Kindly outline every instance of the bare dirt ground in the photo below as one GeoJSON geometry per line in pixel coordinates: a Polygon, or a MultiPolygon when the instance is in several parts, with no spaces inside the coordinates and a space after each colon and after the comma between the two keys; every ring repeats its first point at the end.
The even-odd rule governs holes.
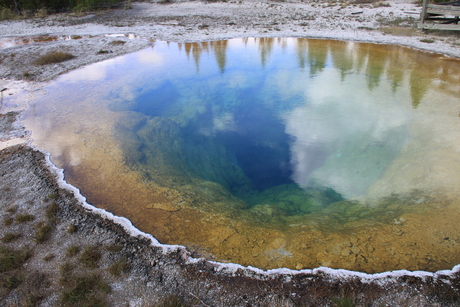
{"type": "Polygon", "coordinates": [[[88,14],[62,14],[23,20],[0,21],[0,90],[3,89],[0,122],[0,142],[3,149],[0,153],[0,224],[0,306],[277,306],[343,306],[347,303],[359,306],[458,306],[460,302],[460,274],[458,270],[434,273],[397,272],[389,274],[367,275],[323,268],[298,272],[288,271],[266,272],[193,259],[183,248],[167,248],[156,245],[155,239],[140,235],[88,207],[76,190],[62,182],[62,174],[52,166],[45,154],[26,145],[12,145],[28,142],[28,135],[17,123],[18,111],[26,108],[36,95],[43,95],[43,89],[47,82],[70,70],[112,57],[145,48],[160,40],[184,42],[244,37],[315,37],[398,44],[460,57],[458,35],[450,33],[425,33],[414,28],[420,9],[417,5],[404,1],[365,4],[342,2],[309,2],[228,1],[215,3],[187,2],[166,4],[152,3],[133,3],[132,9],[104,11],[88,14]],[[71,52],[76,57],[60,64],[42,65],[32,64],[39,56],[54,50],[71,52]],[[22,103],[4,104],[3,98],[21,92],[28,94],[22,103]]]}

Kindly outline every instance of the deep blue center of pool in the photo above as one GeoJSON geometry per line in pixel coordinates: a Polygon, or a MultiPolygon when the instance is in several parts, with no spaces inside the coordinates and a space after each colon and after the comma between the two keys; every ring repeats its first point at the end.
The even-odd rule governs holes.
{"type": "MultiPolygon", "coordinates": [[[[308,47],[300,39],[293,49],[274,44],[271,49],[239,46],[237,41],[228,41],[223,45],[218,42],[186,45],[185,57],[181,46],[159,44],[154,47],[155,60],[160,64],[151,65],[151,71],[140,68],[139,85],[131,90],[131,99],[123,98],[123,90],[110,92],[111,110],[124,112],[137,118],[138,124],[129,126],[129,144],[134,138],[138,145],[127,148],[131,163],[145,165],[145,175],[167,186],[198,184],[196,180],[217,183],[250,206],[265,204],[284,207],[291,214],[302,214],[317,210],[331,203],[361,196],[371,184],[378,179],[403,146],[407,137],[406,122],[407,96],[394,91],[402,80],[389,80],[382,77],[384,71],[378,57],[369,58],[368,69],[363,72],[359,63],[350,65],[354,58],[344,58],[337,50],[324,48],[314,40],[308,41],[308,47]],[[379,95],[381,89],[393,90],[392,94],[379,95]]],[[[123,143],[127,138],[121,123],[120,134],[123,143]]],[[[341,44],[342,52],[346,53],[347,44],[341,44]]]]}

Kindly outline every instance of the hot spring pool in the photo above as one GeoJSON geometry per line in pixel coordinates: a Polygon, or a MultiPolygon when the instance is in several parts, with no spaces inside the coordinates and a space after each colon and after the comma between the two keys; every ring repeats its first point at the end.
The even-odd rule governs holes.
{"type": "Polygon", "coordinates": [[[324,40],[285,38],[247,38],[198,43],[155,42],[152,48],[91,65],[62,76],[46,88],[47,95],[37,100],[24,116],[24,124],[32,133],[35,145],[51,153],[52,162],[64,169],[67,181],[79,188],[91,204],[130,219],[136,227],[155,236],[161,243],[186,245],[195,256],[267,269],[281,267],[297,269],[324,266],[368,272],[378,272],[397,269],[430,270],[449,269],[460,261],[460,62],[443,56],[395,46],[324,40]]]}

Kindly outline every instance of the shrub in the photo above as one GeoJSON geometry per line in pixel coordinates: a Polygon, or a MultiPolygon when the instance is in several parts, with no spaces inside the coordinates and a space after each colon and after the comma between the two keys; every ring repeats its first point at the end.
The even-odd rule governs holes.
{"type": "Polygon", "coordinates": [[[39,65],[45,65],[59,63],[69,60],[75,57],[75,56],[69,53],[60,51],[53,51],[55,52],[50,52],[40,57],[33,62],[34,64],[39,65]]]}

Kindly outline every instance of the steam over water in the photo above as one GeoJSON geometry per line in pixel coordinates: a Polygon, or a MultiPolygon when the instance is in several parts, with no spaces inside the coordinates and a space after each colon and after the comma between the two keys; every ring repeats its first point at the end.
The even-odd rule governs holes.
{"type": "Polygon", "coordinates": [[[157,237],[161,243],[184,244],[197,256],[266,268],[286,267],[298,269],[325,266],[371,272],[399,269],[426,270],[447,269],[460,262],[460,207],[459,198],[460,176],[460,66],[458,61],[401,47],[337,41],[298,39],[251,38],[199,43],[156,42],[152,48],[89,66],[63,76],[46,88],[48,93],[27,112],[25,124],[33,133],[35,144],[51,153],[53,162],[64,169],[68,181],[80,189],[90,203],[131,219],[138,228],[157,237]]]}

